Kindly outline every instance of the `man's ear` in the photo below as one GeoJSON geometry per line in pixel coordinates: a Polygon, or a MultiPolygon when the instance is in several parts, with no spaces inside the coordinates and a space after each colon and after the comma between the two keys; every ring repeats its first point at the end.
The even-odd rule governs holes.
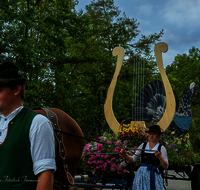
{"type": "Polygon", "coordinates": [[[16,85],[15,94],[16,95],[20,94],[20,93],[22,89],[21,85],[16,85]]]}

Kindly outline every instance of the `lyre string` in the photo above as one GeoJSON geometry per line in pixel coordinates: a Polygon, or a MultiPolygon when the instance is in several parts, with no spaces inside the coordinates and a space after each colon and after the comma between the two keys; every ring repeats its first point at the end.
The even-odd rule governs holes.
{"type": "MultiPolygon", "coordinates": [[[[142,90],[143,88],[142,97],[142,107],[143,105],[144,101],[143,103],[144,99],[144,73],[145,65],[145,61],[143,59],[143,77],[142,90]]],[[[143,109],[142,111],[142,122],[143,120],[143,109]]]]}
{"type": "MultiPolygon", "coordinates": [[[[139,93],[141,91],[142,83],[142,79],[141,81],[142,77],[142,61],[143,61],[141,57],[140,66],[140,71],[141,75],[140,76],[140,88],[139,93]]],[[[142,98],[140,93],[140,121],[142,121],[142,114],[141,116],[142,112],[142,98]]]]}
{"type": "MultiPolygon", "coordinates": [[[[141,81],[141,67],[142,59],[139,59],[139,82],[138,95],[140,95],[141,81]]],[[[141,96],[139,96],[140,101],[140,105],[139,106],[140,112],[138,113],[140,113],[139,117],[140,115],[139,121],[141,121],[141,96]]]]}
{"type": "Polygon", "coordinates": [[[134,111],[134,105],[133,107],[134,103],[134,90],[135,92],[134,86],[135,80],[134,79],[135,65],[135,57],[133,60],[133,80],[132,93],[132,117],[133,119],[134,111]]]}

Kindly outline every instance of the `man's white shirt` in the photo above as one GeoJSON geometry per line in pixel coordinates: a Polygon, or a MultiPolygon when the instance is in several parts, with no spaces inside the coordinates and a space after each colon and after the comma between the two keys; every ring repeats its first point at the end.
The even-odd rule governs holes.
{"type": "MultiPolygon", "coordinates": [[[[29,133],[29,138],[31,146],[30,148],[32,160],[33,162],[33,171],[35,175],[43,171],[51,169],[55,171],[56,170],[55,155],[55,144],[54,133],[53,128],[51,123],[47,118],[40,114],[37,114],[32,121],[32,122],[29,133]]],[[[12,113],[5,117],[4,116],[0,114],[0,130],[1,134],[0,139],[0,143],[3,143],[6,138],[8,130],[8,125],[11,120],[20,112],[23,107],[24,106],[21,106],[12,112],[12,113]]],[[[9,150],[7,151],[11,151],[13,150],[9,150]]]]}

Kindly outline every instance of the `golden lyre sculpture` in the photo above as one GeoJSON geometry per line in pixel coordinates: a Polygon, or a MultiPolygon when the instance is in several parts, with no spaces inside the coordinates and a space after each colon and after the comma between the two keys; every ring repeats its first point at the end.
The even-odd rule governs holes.
{"type": "MultiPolygon", "coordinates": [[[[162,132],[166,130],[170,124],[173,118],[175,113],[175,109],[176,105],[174,95],[170,84],[165,72],[162,59],[162,52],[165,52],[164,53],[168,50],[168,46],[165,42],[160,42],[155,45],[154,50],[154,51],[156,58],[157,63],[164,86],[166,95],[166,108],[164,113],[162,117],[158,123],[157,124],[161,126],[162,132]]],[[[119,75],[121,68],[124,56],[124,49],[121,47],[115,47],[113,50],[113,56],[117,56],[117,63],[114,75],[108,90],[107,97],[104,106],[104,111],[107,122],[109,126],[113,131],[116,135],[117,134],[120,127],[119,123],[116,119],[113,112],[112,104],[114,91],[116,84],[118,75],[119,75]]],[[[145,122],[143,121],[132,121],[131,123],[131,127],[133,127],[133,125],[139,126],[145,130],[146,129],[145,122]]]]}

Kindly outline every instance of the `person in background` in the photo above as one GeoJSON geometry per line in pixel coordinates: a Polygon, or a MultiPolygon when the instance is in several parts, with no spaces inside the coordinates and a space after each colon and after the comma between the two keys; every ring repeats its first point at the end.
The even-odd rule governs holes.
{"type": "Polygon", "coordinates": [[[145,151],[137,150],[135,154],[132,156],[128,155],[125,149],[121,149],[120,153],[131,163],[135,162],[141,155],[141,165],[139,169],[138,169],[133,182],[132,190],[165,190],[160,172],[158,168],[159,164],[165,169],[167,169],[168,165],[168,161],[167,154],[165,147],[160,144],[158,142],[162,133],[159,125],[153,125],[145,132],[149,133],[149,142],[147,143],[142,143],[138,148],[138,149],[149,150],[153,150],[151,151],[145,151]]]}
{"type": "Polygon", "coordinates": [[[17,66],[11,62],[7,62],[3,63],[0,63],[0,156],[0,187],[4,190],[53,190],[53,174],[56,169],[55,156],[54,133],[53,128],[49,120],[45,117],[24,106],[23,107],[23,102],[25,94],[25,88],[24,86],[26,79],[22,78],[21,72],[17,66]]]}

